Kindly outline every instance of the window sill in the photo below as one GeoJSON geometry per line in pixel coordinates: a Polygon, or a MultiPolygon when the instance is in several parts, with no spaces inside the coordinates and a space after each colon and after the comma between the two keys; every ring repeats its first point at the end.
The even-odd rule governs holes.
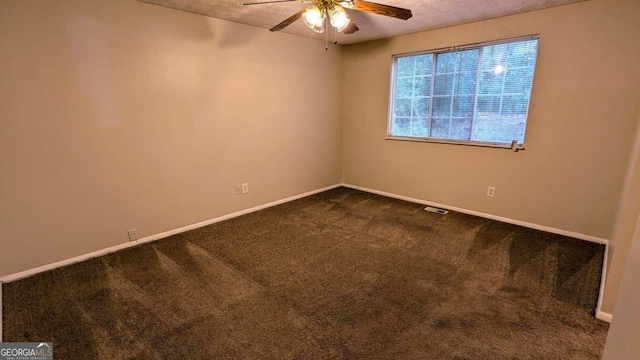
{"type": "Polygon", "coordinates": [[[451,144],[456,145],[475,146],[482,147],[499,148],[512,150],[515,152],[522,150],[525,150],[524,145],[519,144],[514,148],[512,148],[511,144],[500,143],[482,142],[459,140],[434,139],[424,138],[406,137],[389,135],[384,139],[389,140],[407,141],[416,142],[425,142],[430,143],[451,144]]]}

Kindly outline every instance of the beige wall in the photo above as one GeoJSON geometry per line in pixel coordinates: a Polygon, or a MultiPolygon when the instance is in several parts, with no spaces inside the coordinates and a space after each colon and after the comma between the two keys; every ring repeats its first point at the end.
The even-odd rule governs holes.
{"type": "MultiPolygon", "coordinates": [[[[602,306],[602,310],[608,313],[612,313],[614,309],[623,272],[625,268],[632,239],[635,230],[640,237],[640,229],[636,229],[636,223],[640,215],[640,125],[636,134],[636,138],[631,159],[629,163],[627,175],[615,227],[611,241],[611,264],[609,268],[602,306]]],[[[640,124],[640,112],[637,117],[640,124]]]]}
{"type": "Polygon", "coordinates": [[[341,182],[340,48],[325,51],[321,42],[195,15],[128,0],[0,1],[0,276],[98,250],[127,241],[126,229],[137,228],[140,238],[341,182]],[[248,181],[250,194],[236,197],[233,185],[248,181]]]}
{"type": "Polygon", "coordinates": [[[593,0],[572,5],[350,46],[343,53],[344,98],[343,115],[344,128],[343,177],[346,183],[602,238],[611,237],[636,127],[640,88],[640,60],[638,54],[640,43],[640,2],[626,0],[593,0]],[[516,153],[501,149],[386,140],[391,54],[540,33],[538,61],[532,96],[524,151],[516,153]],[[496,198],[488,198],[485,194],[488,185],[496,186],[496,198]]]}
{"type": "Polygon", "coordinates": [[[630,242],[629,252],[626,262],[625,269],[620,288],[620,295],[615,306],[615,314],[606,341],[603,357],[604,360],[623,360],[638,359],[640,352],[640,325],[640,278],[638,275],[640,272],[640,217],[638,217],[635,226],[635,234],[630,242]]]}

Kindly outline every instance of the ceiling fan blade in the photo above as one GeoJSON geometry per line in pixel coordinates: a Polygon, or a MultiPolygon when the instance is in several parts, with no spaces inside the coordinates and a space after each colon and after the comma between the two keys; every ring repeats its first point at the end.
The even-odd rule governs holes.
{"type": "Polygon", "coordinates": [[[300,1],[298,0],[271,0],[271,1],[253,2],[242,3],[244,4],[242,5],[256,5],[267,4],[278,3],[289,2],[300,1]]]}
{"type": "Polygon", "coordinates": [[[351,21],[349,25],[343,30],[343,34],[352,34],[358,31],[359,29],[355,22],[351,21]]]}
{"type": "Polygon", "coordinates": [[[410,9],[406,9],[387,5],[381,4],[360,0],[352,0],[352,5],[347,7],[356,10],[378,14],[392,17],[404,20],[406,20],[412,17],[412,12],[410,9]]]}
{"type": "Polygon", "coordinates": [[[297,13],[293,15],[277,25],[270,29],[271,32],[279,31],[290,25],[301,18],[306,9],[302,9],[297,13]]]}

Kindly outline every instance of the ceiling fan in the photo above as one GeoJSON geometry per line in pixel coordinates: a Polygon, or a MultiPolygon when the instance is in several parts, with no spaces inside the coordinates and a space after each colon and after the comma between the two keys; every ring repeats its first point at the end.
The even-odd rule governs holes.
{"type": "Polygon", "coordinates": [[[270,0],[272,1],[252,2],[244,3],[244,5],[256,5],[300,1],[311,5],[288,18],[269,30],[273,32],[282,30],[296,21],[302,18],[306,25],[314,31],[320,33],[325,32],[326,24],[330,23],[337,31],[346,34],[353,34],[359,30],[358,26],[351,20],[345,9],[350,9],[382,15],[388,16],[404,20],[411,18],[412,14],[411,10],[387,5],[360,0],[270,0]]]}

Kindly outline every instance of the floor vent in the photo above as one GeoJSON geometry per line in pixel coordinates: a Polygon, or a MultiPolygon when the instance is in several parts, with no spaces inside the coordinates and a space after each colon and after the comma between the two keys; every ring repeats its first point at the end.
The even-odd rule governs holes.
{"type": "Polygon", "coordinates": [[[424,209],[427,211],[432,212],[440,214],[448,214],[449,211],[447,210],[442,209],[429,206],[424,209]]]}

